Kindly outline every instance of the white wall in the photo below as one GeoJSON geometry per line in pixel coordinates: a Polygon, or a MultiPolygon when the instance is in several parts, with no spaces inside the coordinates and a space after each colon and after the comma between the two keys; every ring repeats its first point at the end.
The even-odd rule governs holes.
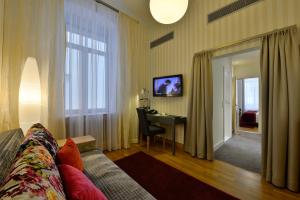
{"type": "MultiPolygon", "coordinates": [[[[254,63],[250,63],[238,65],[233,65],[233,73],[237,80],[238,79],[248,78],[255,77],[260,77],[260,63],[258,62],[252,62],[254,63]]],[[[259,58],[258,59],[259,61],[259,58]]]]}
{"type": "MultiPolygon", "coordinates": [[[[189,8],[185,16],[178,22],[172,25],[158,25],[151,27],[149,42],[160,37],[165,34],[171,31],[175,31],[175,39],[150,50],[150,69],[144,69],[148,72],[145,77],[148,81],[147,87],[151,90],[152,77],[173,74],[184,74],[184,96],[179,98],[155,98],[152,102],[155,108],[161,112],[180,115],[187,115],[188,99],[190,82],[189,80],[192,64],[192,60],[194,53],[216,47],[224,44],[228,44],[239,40],[287,26],[295,24],[300,25],[300,0],[264,0],[231,14],[211,23],[207,24],[207,14],[235,0],[190,0],[189,8]]],[[[179,128],[179,135],[177,139],[178,142],[183,142],[183,137],[182,128],[179,128]]]]}

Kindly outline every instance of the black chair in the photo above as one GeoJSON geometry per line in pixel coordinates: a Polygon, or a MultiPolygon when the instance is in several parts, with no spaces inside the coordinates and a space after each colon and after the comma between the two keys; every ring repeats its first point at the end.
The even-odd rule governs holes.
{"type": "MultiPolygon", "coordinates": [[[[139,125],[140,129],[139,130],[143,133],[141,134],[140,135],[140,142],[142,142],[142,134],[146,136],[147,136],[147,151],[149,151],[150,137],[151,136],[159,135],[161,134],[165,134],[165,132],[166,132],[164,128],[159,126],[153,125],[151,125],[149,121],[147,119],[147,114],[145,109],[141,108],[137,108],[137,110],[139,121],[139,125]]],[[[163,146],[165,146],[165,137],[163,137],[163,146]]]]}

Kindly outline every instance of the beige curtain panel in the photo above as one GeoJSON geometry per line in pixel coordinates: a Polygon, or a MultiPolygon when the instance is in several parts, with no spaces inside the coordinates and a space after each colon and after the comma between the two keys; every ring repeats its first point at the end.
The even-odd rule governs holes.
{"type": "Polygon", "coordinates": [[[300,87],[299,76],[300,72],[299,59],[299,53],[296,28],[278,32],[267,36],[262,39],[261,61],[262,99],[262,132],[263,136],[262,141],[262,172],[267,181],[279,187],[286,187],[293,191],[299,191],[300,187],[300,100],[299,96],[300,92],[300,87]]]}
{"type": "Polygon", "coordinates": [[[212,123],[213,101],[212,102],[213,94],[212,67],[212,54],[209,52],[205,52],[194,56],[191,80],[191,87],[189,103],[188,114],[188,123],[187,132],[185,140],[185,150],[193,156],[197,156],[199,158],[211,160],[213,159],[213,142],[212,123]]]}
{"type": "Polygon", "coordinates": [[[0,65],[0,131],[17,128],[19,127],[18,105],[19,103],[19,89],[23,67],[28,57],[34,57],[37,61],[40,76],[42,95],[41,104],[41,123],[49,129],[56,139],[65,138],[64,98],[65,39],[64,1],[58,0],[49,0],[45,1],[33,0],[28,1],[10,0],[5,0],[4,3],[4,20],[3,37],[4,37],[2,49],[3,56],[2,65],[0,65]]]}

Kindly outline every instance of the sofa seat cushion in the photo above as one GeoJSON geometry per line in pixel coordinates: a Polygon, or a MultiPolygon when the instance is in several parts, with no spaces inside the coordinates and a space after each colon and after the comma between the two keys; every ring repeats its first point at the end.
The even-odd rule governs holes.
{"type": "Polygon", "coordinates": [[[94,150],[87,152],[81,154],[81,157],[84,163],[84,172],[90,179],[105,195],[107,199],[116,200],[133,200],[138,199],[149,200],[156,199],[141,186],[130,177],[122,170],[110,160],[99,150],[94,150]]]}
{"type": "Polygon", "coordinates": [[[8,131],[1,133],[0,134],[0,182],[0,186],[1,186],[4,180],[9,173],[11,166],[13,163],[15,159],[18,149],[18,148],[22,143],[24,139],[24,135],[23,134],[22,129],[15,129],[13,130],[8,131]]]}
{"type": "Polygon", "coordinates": [[[26,200],[37,199],[49,199],[64,200],[65,196],[62,184],[59,173],[52,156],[44,146],[37,140],[32,139],[30,140],[26,140],[22,145],[23,150],[18,153],[16,160],[11,169],[10,174],[6,178],[3,185],[0,189],[0,199],[22,199],[26,200]]]}

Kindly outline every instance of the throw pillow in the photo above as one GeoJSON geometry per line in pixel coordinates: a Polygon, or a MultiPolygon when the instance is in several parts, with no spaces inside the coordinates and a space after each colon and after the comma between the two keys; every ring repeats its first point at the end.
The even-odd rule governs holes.
{"type": "Polygon", "coordinates": [[[103,193],[79,170],[71,166],[67,165],[60,165],[58,166],[60,174],[61,175],[65,191],[67,198],[71,200],[107,200],[107,199],[103,193]]]}
{"type": "Polygon", "coordinates": [[[57,159],[60,164],[65,164],[70,165],[82,171],[83,171],[83,163],[81,159],[79,150],[77,146],[72,139],[68,138],[65,144],[59,151],[57,154],[57,159]]]}
{"type": "MultiPolygon", "coordinates": [[[[52,135],[42,124],[38,123],[36,124],[35,124],[27,131],[26,136],[26,140],[29,140],[33,138],[37,140],[43,145],[45,146],[54,159],[55,159],[57,151],[59,150],[58,145],[56,141],[52,135]]],[[[25,150],[24,149],[21,145],[21,147],[19,151],[25,150]]]]}

